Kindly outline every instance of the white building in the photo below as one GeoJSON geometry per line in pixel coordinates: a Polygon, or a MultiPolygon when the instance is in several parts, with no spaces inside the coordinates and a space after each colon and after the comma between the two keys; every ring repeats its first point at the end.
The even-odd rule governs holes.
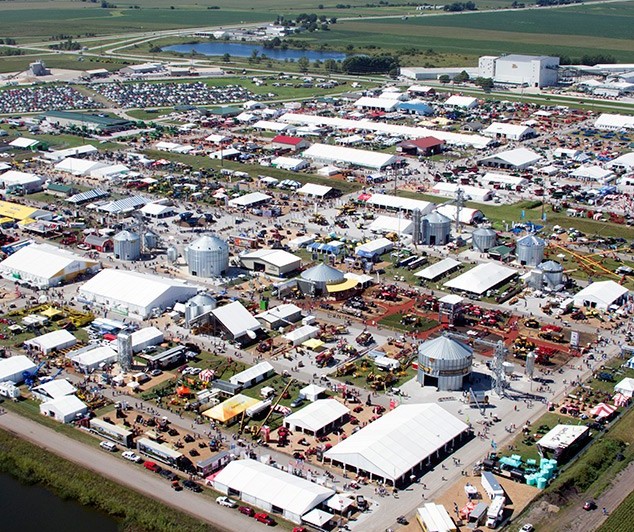
{"type": "Polygon", "coordinates": [[[46,355],[54,351],[64,349],[72,346],[76,344],[77,340],[73,334],[64,329],[59,329],[33,338],[24,342],[25,345],[35,349],[46,355]]]}
{"type": "Polygon", "coordinates": [[[337,163],[379,170],[393,165],[398,161],[398,157],[394,155],[370,151],[323,144],[314,144],[303,153],[304,157],[309,158],[317,162],[326,164],[337,163]]]}
{"type": "Polygon", "coordinates": [[[466,96],[452,95],[444,102],[443,106],[450,108],[468,109],[472,109],[478,106],[478,100],[474,97],[466,96]]]}
{"type": "Polygon", "coordinates": [[[287,520],[299,524],[303,516],[335,494],[333,490],[317,484],[254,460],[233,460],[216,475],[212,482],[215,489],[224,494],[234,495],[244,502],[255,506],[267,512],[274,512],[279,513],[287,520]]]}
{"type": "Polygon", "coordinates": [[[537,133],[533,128],[523,125],[512,124],[499,122],[494,122],[481,132],[481,133],[486,136],[497,139],[503,139],[516,141],[520,141],[535,137],[537,133]]]}
{"type": "Polygon", "coordinates": [[[383,234],[390,233],[395,233],[398,235],[409,235],[413,233],[414,224],[413,221],[405,218],[386,216],[379,216],[368,226],[368,230],[373,233],[383,234]]]}
{"type": "Polygon", "coordinates": [[[100,346],[96,344],[92,344],[82,348],[68,353],[67,356],[76,367],[82,372],[86,374],[91,373],[100,368],[113,363],[117,360],[117,353],[111,348],[107,346],[100,346]]]}
{"type": "Polygon", "coordinates": [[[433,192],[446,196],[455,197],[457,190],[460,189],[464,192],[465,196],[471,200],[477,202],[484,202],[490,200],[493,195],[492,189],[476,187],[468,185],[462,185],[454,183],[442,182],[437,182],[433,188],[433,192]]]}
{"type": "Polygon", "coordinates": [[[594,124],[595,127],[600,130],[629,130],[634,129],[634,116],[629,115],[611,114],[604,113],[597,118],[594,124]]]}
{"type": "Polygon", "coordinates": [[[395,110],[400,103],[399,99],[388,97],[383,97],[377,98],[364,96],[357,100],[354,104],[355,107],[366,110],[379,110],[387,112],[391,112],[395,110]]]}
{"type": "Polygon", "coordinates": [[[329,399],[319,399],[309,404],[300,410],[289,415],[284,418],[284,425],[294,432],[301,432],[315,436],[328,433],[345,422],[350,411],[347,407],[337,400],[331,398],[329,399]]]}
{"type": "Polygon", "coordinates": [[[295,323],[302,319],[302,309],[296,305],[289,303],[284,303],[260,313],[255,316],[258,320],[272,330],[275,330],[286,327],[295,323]]]}
{"type": "Polygon", "coordinates": [[[370,197],[365,200],[367,204],[375,207],[395,210],[412,212],[417,209],[420,209],[422,216],[431,212],[436,204],[430,202],[409,198],[391,195],[373,193],[370,197]]]}
{"type": "Polygon", "coordinates": [[[55,165],[55,170],[68,173],[74,176],[88,176],[94,171],[109,166],[106,164],[101,162],[72,157],[68,157],[55,165]]]}
{"type": "Polygon", "coordinates": [[[79,416],[82,416],[88,412],[88,406],[77,397],[73,395],[67,395],[54,400],[43,403],[40,406],[40,413],[53,418],[62,423],[69,423],[74,420],[79,416]]]}
{"type": "Polygon", "coordinates": [[[73,395],[77,390],[67,379],[56,379],[34,387],[31,391],[35,399],[45,402],[58,399],[69,395],[73,395]]]}
{"type": "Polygon", "coordinates": [[[238,301],[236,301],[210,311],[214,318],[218,326],[233,340],[239,340],[247,338],[253,340],[257,337],[257,333],[261,330],[261,325],[253,315],[238,301]]]}
{"type": "Polygon", "coordinates": [[[526,148],[516,148],[518,149],[509,150],[485,157],[478,162],[483,165],[516,170],[524,170],[534,164],[542,158],[540,155],[526,148]]]}
{"type": "Polygon", "coordinates": [[[344,469],[395,484],[402,480],[408,480],[410,475],[420,472],[431,459],[437,458],[455,446],[469,429],[468,425],[447,412],[436,403],[401,405],[329,449],[324,456],[332,462],[343,465],[344,469]]]}
{"type": "Polygon", "coordinates": [[[479,58],[479,73],[481,77],[493,79],[496,83],[518,85],[524,85],[534,87],[544,87],[556,85],[558,81],[559,58],[547,56],[534,56],[514,54],[503,56],[484,56],[479,58]]]}
{"type": "Polygon", "coordinates": [[[0,274],[7,279],[22,281],[40,288],[44,289],[67,282],[71,282],[80,275],[86,273],[92,273],[97,271],[102,267],[99,263],[69,251],[46,244],[31,244],[20,249],[0,263],[0,274]]]}
{"type": "Polygon", "coordinates": [[[44,181],[41,177],[31,173],[27,173],[14,170],[10,170],[0,175],[0,187],[7,189],[18,188],[24,191],[24,193],[28,194],[41,191],[43,186],[44,181]]]}
{"type": "Polygon", "coordinates": [[[243,267],[256,272],[263,272],[278,277],[297,270],[301,267],[301,258],[286,251],[279,249],[261,249],[245,253],[239,256],[240,263],[243,267]]]}
{"type": "Polygon", "coordinates": [[[191,285],[179,280],[153,275],[114,269],[106,269],[81,286],[79,292],[82,298],[91,303],[97,303],[122,314],[145,319],[154,312],[161,312],[172,306],[177,302],[184,302],[198,293],[199,287],[191,285]]]}
{"type": "Polygon", "coordinates": [[[9,381],[19,385],[24,379],[24,372],[33,373],[36,368],[36,366],[31,359],[23,355],[19,355],[1,359],[0,360],[0,382],[9,381]]]}
{"type": "Polygon", "coordinates": [[[519,176],[490,172],[488,172],[478,180],[480,183],[485,186],[497,185],[505,187],[505,186],[516,187],[525,187],[529,182],[527,179],[519,176]]]}
{"type": "Polygon", "coordinates": [[[481,264],[459,276],[445,283],[444,286],[454,290],[477,294],[481,294],[503,283],[518,273],[514,269],[502,266],[498,263],[491,262],[481,264]]]}
{"type": "Polygon", "coordinates": [[[629,293],[628,289],[613,281],[606,281],[594,282],[589,285],[573,296],[574,305],[577,307],[595,308],[606,311],[613,306],[619,307],[627,300],[629,293]]]}

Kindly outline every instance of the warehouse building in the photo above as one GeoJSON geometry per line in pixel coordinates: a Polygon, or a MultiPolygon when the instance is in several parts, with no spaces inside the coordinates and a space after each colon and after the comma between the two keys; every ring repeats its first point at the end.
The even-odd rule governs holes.
{"type": "Polygon", "coordinates": [[[233,460],[213,478],[213,487],[221,493],[237,497],[244,502],[262,509],[273,514],[277,514],[294,523],[300,524],[303,516],[335,495],[335,491],[317,484],[254,460],[233,460]]]}
{"type": "Polygon", "coordinates": [[[43,187],[44,180],[39,176],[32,173],[28,173],[12,170],[10,170],[0,175],[0,187],[5,189],[10,193],[21,192],[25,194],[29,194],[41,191],[43,187]]]}
{"type": "Polygon", "coordinates": [[[78,277],[84,274],[97,272],[101,267],[100,263],[85,258],[69,251],[46,244],[31,244],[20,249],[0,263],[0,274],[7,279],[33,285],[39,288],[44,289],[73,281],[78,277]]]}
{"type": "Polygon", "coordinates": [[[248,343],[255,340],[262,330],[261,325],[253,315],[238,301],[233,302],[212,310],[210,314],[217,329],[223,332],[229,338],[240,343],[248,343]]]}
{"type": "Polygon", "coordinates": [[[484,56],[479,58],[479,77],[494,79],[495,83],[535,87],[544,87],[553,86],[558,83],[558,73],[560,58],[548,56],[535,56],[514,54],[503,56],[484,56]]]}
{"type": "Polygon", "coordinates": [[[302,319],[302,309],[296,305],[289,303],[281,304],[273,308],[260,313],[255,316],[264,326],[271,330],[277,330],[294,324],[302,319]]]}
{"type": "Polygon", "coordinates": [[[309,158],[316,162],[327,164],[336,163],[380,170],[395,165],[398,161],[398,156],[373,151],[342,147],[323,144],[314,144],[303,153],[304,157],[309,158]]]}
{"type": "Polygon", "coordinates": [[[286,251],[278,249],[261,249],[239,255],[240,263],[246,269],[257,272],[262,272],[279,277],[284,276],[301,268],[301,258],[286,251]]]}
{"type": "Polygon", "coordinates": [[[49,111],[44,114],[45,121],[56,127],[70,127],[68,126],[84,127],[92,131],[100,131],[104,133],[109,133],[126,130],[132,128],[134,124],[132,121],[118,118],[118,119],[108,117],[104,117],[93,114],[63,111],[49,111]]]}
{"type": "Polygon", "coordinates": [[[24,380],[24,373],[34,373],[36,366],[31,359],[23,355],[17,355],[2,359],[0,359],[0,382],[10,381],[17,385],[24,380]]]}
{"type": "Polygon", "coordinates": [[[485,157],[478,162],[481,165],[513,170],[525,170],[540,160],[542,157],[531,150],[524,148],[516,148],[518,149],[509,150],[485,157]]]}
{"type": "Polygon", "coordinates": [[[455,449],[468,432],[470,427],[446,411],[435,403],[401,405],[345,439],[327,451],[324,456],[333,463],[341,465],[345,471],[351,471],[368,477],[372,480],[380,480],[396,485],[409,482],[410,475],[422,472],[424,468],[440,458],[451,449],[455,449]]]}
{"type": "Polygon", "coordinates": [[[479,73],[479,69],[470,67],[433,67],[429,68],[423,67],[402,67],[400,70],[400,76],[408,79],[417,80],[436,80],[441,76],[446,75],[453,77],[465,71],[473,78],[478,77],[479,73]]]}
{"type": "Polygon", "coordinates": [[[53,418],[59,422],[64,423],[69,423],[85,415],[88,411],[88,406],[77,397],[73,395],[68,395],[40,404],[40,414],[53,418]]]}
{"type": "Polygon", "coordinates": [[[169,308],[178,302],[184,302],[197,294],[199,287],[188,284],[182,281],[148,274],[112,269],[106,269],[81,286],[79,292],[84,301],[101,305],[113,311],[129,316],[144,319],[155,313],[160,313],[169,308]]]}
{"type": "Polygon", "coordinates": [[[491,262],[481,264],[444,284],[445,287],[450,288],[454,291],[460,291],[480,295],[491,289],[501,285],[516,275],[517,271],[511,268],[505,267],[497,263],[491,262]]]}

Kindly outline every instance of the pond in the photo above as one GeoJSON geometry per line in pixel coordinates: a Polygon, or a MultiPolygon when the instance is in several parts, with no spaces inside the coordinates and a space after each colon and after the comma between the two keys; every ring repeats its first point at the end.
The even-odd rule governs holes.
{"type": "Polygon", "coordinates": [[[344,53],[338,52],[330,52],[307,50],[290,49],[283,50],[278,48],[274,49],[267,49],[260,45],[231,42],[221,42],[215,41],[202,43],[174,45],[161,48],[161,50],[188,54],[194,51],[199,54],[207,56],[222,56],[226,54],[237,57],[251,57],[254,50],[258,52],[258,55],[265,55],[269,58],[277,60],[291,59],[295,60],[305,57],[311,61],[319,60],[323,61],[328,59],[343,60],[348,56],[344,53]]]}

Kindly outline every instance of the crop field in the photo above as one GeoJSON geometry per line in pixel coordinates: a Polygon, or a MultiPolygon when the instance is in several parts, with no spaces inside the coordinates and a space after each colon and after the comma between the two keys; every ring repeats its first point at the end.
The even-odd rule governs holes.
{"type": "Polygon", "coordinates": [[[591,54],[599,52],[612,55],[619,61],[634,61],[634,2],[623,2],[601,5],[577,6],[555,9],[543,9],[450,15],[440,14],[403,20],[399,18],[341,21],[327,33],[303,34],[302,38],[318,43],[327,42],[333,47],[344,47],[351,44],[358,49],[365,49],[370,44],[387,49],[416,48],[422,52],[430,48],[438,52],[462,54],[474,60],[482,54],[519,53],[565,55],[576,58],[586,53],[591,54]]]}

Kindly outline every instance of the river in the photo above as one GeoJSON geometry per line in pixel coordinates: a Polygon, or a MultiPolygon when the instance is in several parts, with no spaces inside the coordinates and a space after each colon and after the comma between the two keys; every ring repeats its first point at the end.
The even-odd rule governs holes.
{"type": "Polygon", "coordinates": [[[66,532],[117,532],[118,526],[116,521],[104,514],[84,506],[77,502],[63,500],[41,486],[35,485],[31,486],[23,484],[9,475],[0,473],[0,514],[2,521],[1,529],[24,532],[41,532],[45,530],[62,530],[66,532]]]}
{"type": "Polygon", "coordinates": [[[238,43],[234,42],[222,42],[214,41],[204,43],[173,45],[161,48],[162,51],[169,51],[188,54],[194,51],[202,55],[209,56],[221,56],[227,53],[232,56],[241,57],[251,57],[254,50],[260,55],[265,55],[269,58],[277,60],[293,59],[295,60],[304,57],[312,61],[319,60],[323,61],[328,59],[343,60],[348,56],[344,53],[307,50],[289,49],[283,50],[279,48],[271,49],[267,49],[260,45],[238,43]]]}

